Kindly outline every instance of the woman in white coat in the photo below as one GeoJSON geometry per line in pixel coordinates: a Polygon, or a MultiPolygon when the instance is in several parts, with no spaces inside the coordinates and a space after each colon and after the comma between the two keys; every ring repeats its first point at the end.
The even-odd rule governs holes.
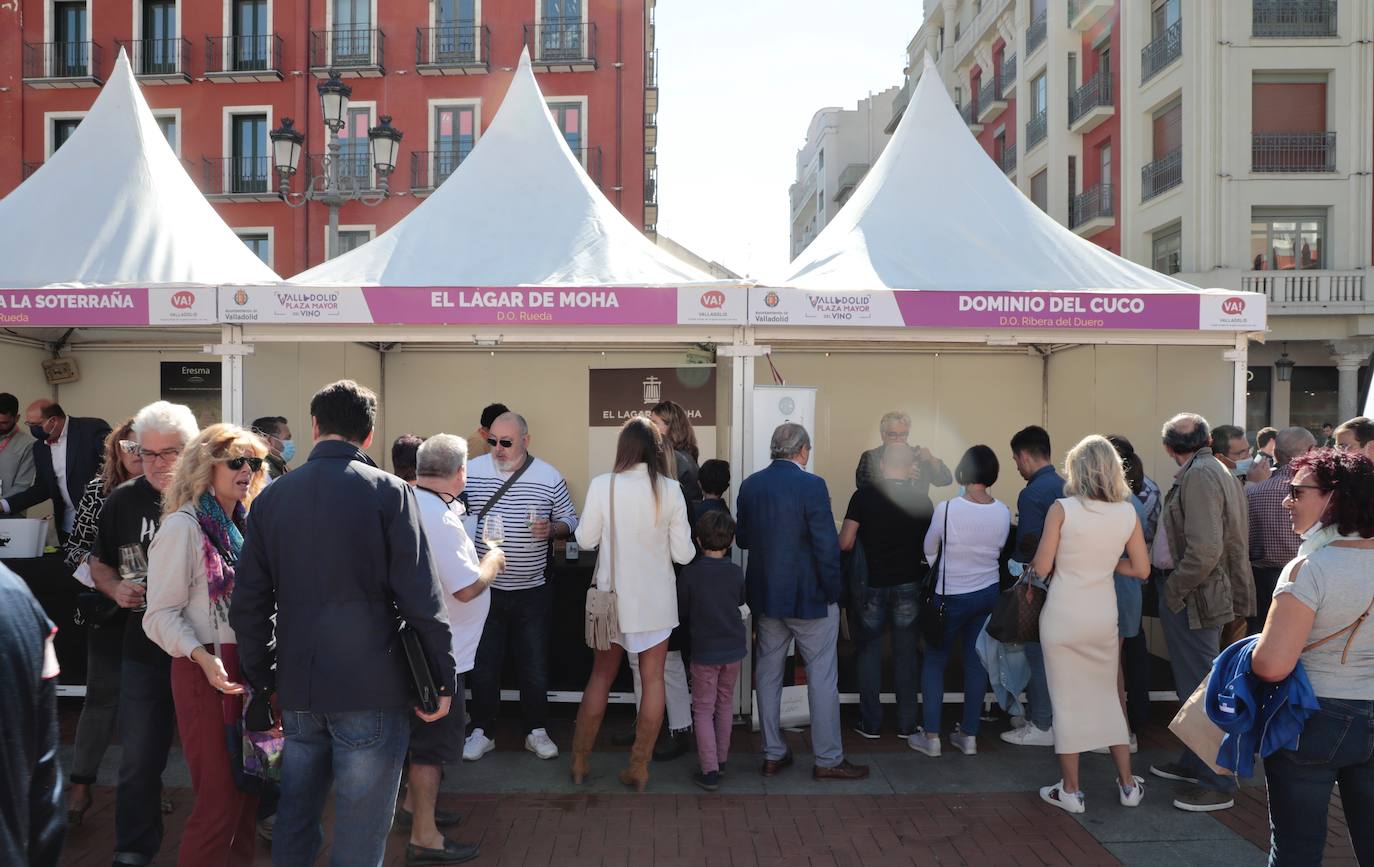
{"type": "Polygon", "coordinates": [[[573,782],[580,784],[588,774],[588,758],[605,713],[609,692],[625,651],[638,653],[643,694],[628,768],[619,775],[621,782],[642,792],[648,781],[648,765],[665,713],[664,666],[669,635],[678,622],[675,575],[671,563],[688,564],[695,555],[685,504],[677,481],[667,471],[667,446],[655,426],[645,418],[627,421],[620,432],[613,472],[591,480],[576,538],[581,548],[600,549],[595,571],[598,590],[615,590],[620,636],[607,651],[594,651],[594,665],[577,716],[571,772],[573,782]]]}

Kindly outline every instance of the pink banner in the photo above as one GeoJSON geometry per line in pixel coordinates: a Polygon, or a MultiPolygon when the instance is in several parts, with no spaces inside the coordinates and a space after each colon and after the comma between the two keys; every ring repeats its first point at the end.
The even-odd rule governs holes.
{"type": "Polygon", "coordinates": [[[678,297],[676,288],[623,287],[611,288],[600,287],[544,289],[538,287],[493,289],[468,288],[364,287],[363,294],[375,324],[506,324],[645,325],[676,324],[678,320],[678,297]]]}
{"type": "Polygon", "coordinates": [[[896,300],[905,324],[912,327],[1167,330],[1197,330],[1200,324],[1198,296],[1188,293],[1140,293],[1030,292],[952,292],[896,292],[896,300]]]}
{"type": "Polygon", "coordinates": [[[64,326],[146,326],[150,323],[148,293],[147,288],[45,288],[41,289],[0,289],[0,326],[11,327],[64,326]]]}

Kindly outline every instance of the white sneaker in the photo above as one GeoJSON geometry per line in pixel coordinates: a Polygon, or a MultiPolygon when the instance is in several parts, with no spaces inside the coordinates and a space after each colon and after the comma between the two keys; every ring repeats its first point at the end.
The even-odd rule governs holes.
{"type": "Polygon", "coordinates": [[[1053,746],[1055,742],[1052,727],[1048,729],[1041,729],[1033,724],[1027,724],[1026,726],[1001,733],[1000,737],[1004,741],[1011,744],[1025,746],[1053,746]]]}
{"type": "Polygon", "coordinates": [[[463,761],[475,762],[496,748],[494,740],[487,738],[482,728],[477,728],[465,739],[463,751],[463,761]]]}
{"type": "Polygon", "coordinates": [[[919,729],[908,738],[908,746],[914,750],[930,757],[940,757],[942,749],[939,735],[929,735],[923,729],[919,729]]]}
{"type": "Polygon", "coordinates": [[[1142,802],[1144,794],[1143,779],[1138,776],[1132,776],[1133,783],[1129,793],[1125,787],[1121,785],[1118,779],[1118,783],[1120,803],[1124,806],[1129,807],[1133,807],[1137,806],[1142,802]]]}
{"type": "Polygon", "coordinates": [[[957,726],[950,738],[952,745],[965,755],[973,756],[977,754],[977,744],[975,735],[963,733],[957,726]]]}
{"type": "Polygon", "coordinates": [[[1063,790],[1063,780],[1051,786],[1043,787],[1039,790],[1040,797],[1046,802],[1070,813],[1080,814],[1085,812],[1085,799],[1082,792],[1068,793],[1063,790]]]}
{"type": "MultiPolygon", "coordinates": [[[[1129,753],[1135,755],[1138,751],[1138,743],[1136,734],[1132,733],[1129,737],[1129,753]]],[[[1110,747],[1100,747],[1091,751],[1096,754],[1110,754],[1110,747]]]]}
{"type": "Polygon", "coordinates": [[[559,754],[558,749],[548,736],[545,729],[540,728],[531,731],[525,740],[525,749],[535,754],[538,758],[546,760],[557,758],[559,754]]]}
{"type": "Polygon", "coordinates": [[[1010,719],[1011,727],[1014,729],[1019,729],[1024,727],[1028,724],[1028,720],[1022,715],[1013,715],[1010,719]]]}

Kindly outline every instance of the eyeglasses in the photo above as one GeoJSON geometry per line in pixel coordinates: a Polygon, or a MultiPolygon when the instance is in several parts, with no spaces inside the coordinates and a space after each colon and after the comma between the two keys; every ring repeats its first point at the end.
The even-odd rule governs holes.
{"type": "Polygon", "coordinates": [[[1312,485],[1303,485],[1289,484],[1288,488],[1289,492],[1288,495],[1289,499],[1296,501],[1300,498],[1300,492],[1305,489],[1319,490],[1323,490],[1320,486],[1312,485]]]}
{"type": "Polygon", "coordinates": [[[260,471],[265,460],[260,457],[248,457],[240,456],[224,460],[225,465],[231,470],[235,472],[240,471],[246,464],[254,474],[260,471]]]}
{"type": "Polygon", "coordinates": [[[886,430],[882,432],[882,436],[885,438],[906,439],[909,435],[909,430],[886,430]]]}
{"type": "Polygon", "coordinates": [[[126,440],[119,440],[118,445],[119,449],[126,454],[134,455],[139,454],[139,445],[136,441],[126,440]]]}
{"type": "Polygon", "coordinates": [[[173,462],[178,458],[183,449],[179,447],[165,449],[160,451],[151,451],[139,448],[138,453],[144,462],[173,462]]]}
{"type": "Polygon", "coordinates": [[[490,447],[494,447],[498,446],[505,448],[509,448],[513,447],[515,441],[513,439],[505,438],[499,439],[492,437],[488,437],[487,442],[490,447]]]}

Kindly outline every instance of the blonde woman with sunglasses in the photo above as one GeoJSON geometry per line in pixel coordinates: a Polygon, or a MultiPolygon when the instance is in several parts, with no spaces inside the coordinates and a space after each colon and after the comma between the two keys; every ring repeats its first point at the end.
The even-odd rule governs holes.
{"type": "Polygon", "coordinates": [[[244,689],[239,680],[236,639],[227,619],[250,500],[267,484],[264,463],[269,450],[260,437],[235,425],[217,424],[204,430],[184,448],[164,497],[164,519],[148,553],[148,608],[142,623],[147,636],[172,657],[171,683],[179,733],[197,799],[184,831],[178,858],[179,865],[249,865],[254,861],[257,797],[238,790],[226,745],[225,723],[240,719],[244,689]]]}

